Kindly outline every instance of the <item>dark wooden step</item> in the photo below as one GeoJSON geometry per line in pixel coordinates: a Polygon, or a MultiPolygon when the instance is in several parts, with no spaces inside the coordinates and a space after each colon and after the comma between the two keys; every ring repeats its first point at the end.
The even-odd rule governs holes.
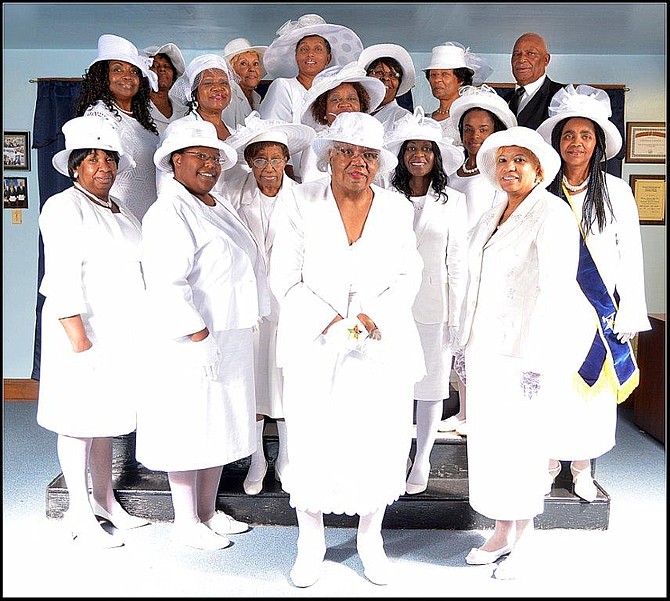
{"type": "MultiPolygon", "coordinates": [[[[468,501],[467,449],[465,439],[453,434],[440,434],[431,454],[431,474],[427,490],[417,495],[404,495],[387,509],[383,527],[394,529],[431,529],[464,530],[493,528],[494,522],[472,510],[468,501]]],[[[270,465],[260,494],[253,496],[245,495],[242,485],[249,465],[249,458],[225,466],[217,499],[217,506],[236,518],[250,523],[272,525],[297,525],[295,511],[290,507],[288,494],[284,492],[274,476],[274,463],[278,442],[273,424],[268,424],[264,438],[266,453],[270,465]]],[[[174,517],[169,486],[166,473],[150,471],[137,462],[129,461],[128,448],[117,449],[119,439],[115,439],[114,485],[120,502],[132,514],[154,521],[171,521],[174,517]]],[[[596,482],[599,490],[597,499],[591,503],[584,502],[574,495],[568,463],[564,463],[562,471],[545,501],[545,511],[534,520],[538,529],[554,528],[604,530],[608,528],[610,497],[596,482]]],[[[59,474],[47,487],[47,517],[59,519],[68,508],[68,495],[63,476],[59,474]]],[[[323,517],[326,525],[338,527],[357,527],[357,517],[329,514],[323,517]]],[[[134,436],[121,437],[125,445],[134,445],[134,436]]]]}

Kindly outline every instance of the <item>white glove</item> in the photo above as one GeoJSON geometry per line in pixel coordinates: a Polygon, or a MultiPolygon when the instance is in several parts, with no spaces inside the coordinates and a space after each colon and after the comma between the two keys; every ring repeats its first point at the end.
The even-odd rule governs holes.
{"type": "Polygon", "coordinates": [[[530,371],[523,371],[521,381],[521,386],[523,393],[526,398],[531,399],[540,392],[541,384],[541,375],[538,373],[530,371]]]}
{"type": "Polygon", "coordinates": [[[454,363],[453,368],[463,384],[466,384],[466,373],[465,356],[464,351],[461,350],[454,355],[454,363]]]}
{"type": "Polygon", "coordinates": [[[196,365],[203,367],[206,379],[211,380],[216,380],[217,378],[219,363],[221,356],[219,349],[211,332],[206,338],[201,341],[190,343],[193,353],[193,358],[196,365]]]}
{"type": "Polygon", "coordinates": [[[622,332],[617,334],[618,341],[625,344],[626,343],[633,339],[636,334],[636,332],[622,332]]]}

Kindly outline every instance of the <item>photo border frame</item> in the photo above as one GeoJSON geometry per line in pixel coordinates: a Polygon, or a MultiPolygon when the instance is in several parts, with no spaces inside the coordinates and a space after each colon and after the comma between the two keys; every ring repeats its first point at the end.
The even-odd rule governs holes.
{"type": "Polygon", "coordinates": [[[30,166],[31,150],[30,143],[30,131],[3,131],[3,169],[6,171],[30,171],[31,167],[30,166]],[[25,159],[23,163],[17,164],[12,164],[5,162],[6,156],[5,150],[8,150],[7,141],[9,136],[14,137],[19,137],[23,138],[23,145],[25,150],[24,155],[25,159]]]}

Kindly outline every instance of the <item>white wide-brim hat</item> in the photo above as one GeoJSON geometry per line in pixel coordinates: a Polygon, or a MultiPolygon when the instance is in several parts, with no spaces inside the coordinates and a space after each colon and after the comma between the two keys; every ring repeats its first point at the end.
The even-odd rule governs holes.
{"type": "Polygon", "coordinates": [[[262,64],[263,58],[268,46],[252,45],[248,39],[244,38],[235,38],[226,45],[223,50],[223,58],[226,59],[232,68],[231,59],[235,57],[236,55],[247,52],[254,52],[258,54],[262,64]]]}
{"type": "Polygon", "coordinates": [[[489,111],[497,116],[507,128],[513,127],[518,125],[517,118],[509,108],[507,103],[494,89],[485,84],[478,86],[462,86],[459,90],[460,96],[451,105],[449,118],[453,127],[458,135],[458,141],[462,143],[459,127],[460,120],[467,111],[473,108],[480,108],[489,111]]]}
{"type": "Polygon", "coordinates": [[[557,124],[565,119],[576,117],[587,118],[598,124],[604,131],[606,144],[605,153],[606,159],[611,159],[618,154],[622,146],[622,137],[616,126],[610,120],[612,113],[609,95],[605,91],[586,85],[579,85],[575,88],[572,83],[557,92],[552,99],[548,111],[549,117],[536,129],[547,142],[551,144],[552,133],[557,124]]]}
{"type": "Polygon", "coordinates": [[[182,53],[176,44],[172,43],[167,43],[160,46],[150,46],[143,49],[143,52],[148,56],[152,58],[158,54],[164,54],[169,57],[176,71],[175,79],[180,76],[185,72],[185,62],[182,53]]]}
{"type": "Polygon", "coordinates": [[[312,147],[317,157],[317,165],[321,171],[327,171],[327,161],[325,155],[332,142],[337,141],[373,149],[380,152],[379,173],[383,174],[389,172],[397,166],[397,157],[384,147],[384,127],[380,121],[368,114],[360,112],[346,112],[338,115],[330,126],[319,134],[312,143],[312,147]]]}
{"type": "Polygon", "coordinates": [[[344,65],[357,60],[363,48],[363,44],[357,34],[346,26],[327,23],[321,16],[314,14],[307,14],[294,21],[289,20],[277,30],[277,36],[271,43],[264,54],[263,63],[268,76],[273,79],[281,77],[286,78],[297,77],[299,70],[295,55],[297,43],[306,36],[321,36],[329,42],[331,49],[331,61],[329,65],[344,65]]]}
{"type": "Polygon", "coordinates": [[[311,144],[315,137],[315,131],[309,126],[285,122],[280,120],[262,119],[257,111],[253,111],[245,119],[244,124],[239,125],[237,129],[232,132],[226,142],[238,152],[238,161],[243,161],[245,148],[254,142],[273,142],[282,144],[286,146],[290,155],[301,152],[311,144]]]}
{"type": "Polygon", "coordinates": [[[369,65],[377,59],[388,57],[395,59],[400,65],[403,71],[402,79],[397,92],[398,97],[405,94],[415,85],[416,79],[416,74],[413,61],[409,53],[401,46],[394,44],[385,43],[370,46],[364,49],[361,53],[357,61],[360,66],[367,71],[369,65]]]}
{"type": "Polygon", "coordinates": [[[174,83],[168,94],[171,99],[183,105],[184,105],[192,99],[192,93],[195,88],[196,79],[199,74],[208,69],[218,69],[223,71],[227,75],[229,82],[235,81],[236,79],[226,60],[222,56],[215,54],[204,54],[193,59],[186,68],[184,73],[174,83]]]}
{"type": "Polygon", "coordinates": [[[450,69],[465,68],[470,70],[473,75],[473,83],[478,85],[484,82],[491,74],[493,70],[488,63],[458,42],[453,42],[449,41],[432,49],[430,64],[422,70],[425,72],[432,69],[450,69]]]}
{"type": "Polygon", "coordinates": [[[370,98],[370,106],[366,112],[370,113],[378,108],[386,93],[386,88],[381,80],[366,75],[366,71],[356,61],[343,66],[335,66],[327,68],[316,75],[309,90],[305,94],[300,112],[300,122],[316,129],[323,127],[323,123],[316,123],[311,113],[311,108],[315,101],[323,94],[337,87],[343,83],[351,83],[358,82],[364,87],[370,98]]]}
{"type": "Polygon", "coordinates": [[[103,34],[98,38],[97,55],[95,60],[90,63],[89,68],[97,62],[115,60],[127,62],[137,67],[148,80],[153,91],[158,91],[158,79],[156,74],[150,68],[153,59],[140,54],[135,46],[130,42],[122,37],[111,34],[103,34]]]}
{"type": "Polygon", "coordinates": [[[219,155],[227,160],[221,167],[222,172],[236,166],[237,160],[237,153],[231,146],[218,138],[215,126],[210,122],[202,120],[179,119],[169,124],[162,136],[162,142],[154,154],[154,162],[157,168],[163,172],[172,173],[173,169],[170,159],[173,152],[196,146],[201,146],[220,150],[219,155]]]}
{"type": "Polygon", "coordinates": [[[506,130],[493,133],[485,139],[476,156],[476,163],[479,170],[498,190],[502,190],[496,176],[496,152],[501,147],[516,146],[528,149],[537,157],[541,165],[544,176],[538,185],[543,188],[548,187],[555,178],[561,166],[561,159],[558,153],[543,138],[536,130],[520,126],[515,126],[506,130]]]}
{"type": "Polygon", "coordinates": [[[130,155],[126,153],[122,147],[118,133],[104,117],[91,115],[72,118],[64,124],[62,129],[65,139],[65,149],[58,152],[52,157],[52,165],[60,173],[70,178],[68,163],[71,152],[78,149],[98,149],[106,151],[116,151],[119,155],[117,174],[135,166],[135,162],[130,155]]]}
{"type": "MultiPolygon", "coordinates": [[[[425,116],[423,108],[418,106],[412,115],[406,115],[395,121],[392,127],[385,136],[385,147],[397,156],[403,143],[408,140],[424,140],[434,142],[439,146],[444,171],[448,175],[454,174],[463,163],[465,158],[463,148],[454,145],[453,140],[444,136],[444,131],[440,123],[431,118],[425,116]]],[[[398,157],[399,162],[403,157],[398,157]]]]}

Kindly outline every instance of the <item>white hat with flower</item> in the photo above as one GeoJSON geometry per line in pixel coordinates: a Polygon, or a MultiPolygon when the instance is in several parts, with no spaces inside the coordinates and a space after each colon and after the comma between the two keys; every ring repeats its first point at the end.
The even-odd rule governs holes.
{"type": "Polygon", "coordinates": [[[464,161],[465,156],[462,148],[454,144],[452,139],[445,136],[441,124],[431,118],[425,116],[423,108],[418,106],[413,114],[405,115],[396,121],[386,135],[385,140],[385,147],[398,156],[403,143],[408,140],[424,140],[434,142],[439,146],[444,171],[449,175],[457,171],[464,161]]]}
{"type": "Polygon", "coordinates": [[[332,146],[332,142],[337,141],[379,151],[379,173],[384,174],[395,168],[397,164],[397,157],[384,147],[384,128],[381,122],[367,113],[355,112],[346,112],[338,115],[330,126],[316,137],[312,143],[312,147],[317,157],[317,167],[322,171],[327,171],[327,151],[332,146]]]}
{"type": "Polygon", "coordinates": [[[302,15],[297,21],[288,20],[277,31],[277,36],[266,50],[263,59],[265,69],[269,77],[274,79],[281,77],[286,78],[297,77],[299,70],[295,55],[297,43],[306,36],[321,36],[329,42],[331,49],[331,60],[330,65],[343,65],[357,60],[363,48],[363,44],[357,34],[346,26],[327,23],[320,15],[314,14],[302,15]]]}
{"type": "Polygon", "coordinates": [[[147,78],[151,87],[154,91],[158,91],[158,79],[156,74],[150,69],[153,59],[140,54],[135,45],[122,37],[111,34],[103,34],[98,38],[97,53],[95,60],[90,63],[89,68],[94,64],[101,61],[117,60],[129,63],[140,69],[144,77],[147,78]]]}
{"type": "Polygon", "coordinates": [[[457,42],[448,41],[441,45],[437,46],[432,49],[430,64],[422,70],[426,72],[432,69],[450,69],[465,68],[470,70],[473,75],[473,83],[478,85],[484,82],[491,74],[493,70],[484,59],[471,52],[470,49],[457,42]]]}
{"type": "Polygon", "coordinates": [[[572,84],[568,84],[554,95],[550,103],[548,111],[549,117],[536,129],[550,145],[553,131],[556,125],[565,119],[576,117],[587,118],[598,124],[604,131],[606,142],[605,157],[610,160],[617,155],[622,146],[622,137],[616,126],[610,119],[612,115],[611,104],[609,96],[605,91],[583,84],[576,87],[572,84]]]}

